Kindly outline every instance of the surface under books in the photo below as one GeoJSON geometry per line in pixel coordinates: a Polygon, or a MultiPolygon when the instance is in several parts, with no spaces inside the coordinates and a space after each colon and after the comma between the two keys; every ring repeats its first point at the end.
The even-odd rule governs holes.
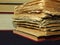
{"type": "MultiPolygon", "coordinates": [[[[43,42],[35,42],[23,37],[16,34],[13,34],[13,32],[8,30],[9,31],[5,30],[5,31],[0,30],[0,44],[3,45],[52,45],[52,44],[56,45],[60,45],[60,40],[56,41],[53,41],[47,40],[43,42]]],[[[57,35],[56,37],[58,37],[57,35]]]]}

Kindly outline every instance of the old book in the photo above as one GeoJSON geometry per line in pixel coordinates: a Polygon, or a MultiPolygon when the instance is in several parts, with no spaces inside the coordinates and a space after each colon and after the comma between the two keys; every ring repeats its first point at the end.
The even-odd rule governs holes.
{"type": "Polygon", "coordinates": [[[14,30],[13,33],[16,34],[17,34],[24,37],[25,38],[38,42],[46,41],[45,40],[45,38],[43,37],[37,37],[33,35],[25,33],[20,31],[14,30]]]}
{"type": "MultiPolygon", "coordinates": [[[[22,5],[15,7],[14,14],[17,15],[23,13],[28,13],[26,12],[30,13],[30,11],[34,12],[32,11],[37,10],[38,10],[37,13],[38,11],[41,12],[43,8],[43,6],[44,4],[42,0],[35,0],[25,3],[22,5]],[[21,10],[21,11],[20,12],[20,10],[21,10]]],[[[36,13],[36,12],[35,11],[35,13],[36,13]]]]}
{"type": "Polygon", "coordinates": [[[60,34],[60,31],[51,32],[47,32],[35,30],[24,28],[20,27],[18,28],[13,31],[14,33],[25,37],[31,39],[35,41],[39,41],[43,40],[44,42],[45,38],[45,37],[51,36],[58,35],[60,34]]]}
{"type": "Polygon", "coordinates": [[[60,35],[60,31],[42,31],[33,29],[29,29],[21,27],[17,27],[16,30],[19,31],[27,33],[34,35],[38,37],[41,36],[39,37],[44,36],[56,35],[60,35]],[[21,30],[20,31],[20,29],[21,29],[21,30]],[[58,33],[57,34],[57,32],[58,32],[58,33]]]}

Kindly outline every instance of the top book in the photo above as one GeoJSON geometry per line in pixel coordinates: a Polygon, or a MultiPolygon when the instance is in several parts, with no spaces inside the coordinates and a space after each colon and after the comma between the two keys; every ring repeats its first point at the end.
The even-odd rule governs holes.
{"type": "Polygon", "coordinates": [[[36,0],[29,2],[25,3],[22,5],[15,7],[15,14],[20,14],[23,13],[21,14],[26,13],[39,13],[43,10],[43,6],[44,4],[42,0],[36,0]]]}
{"type": "Polygon", "coordinates": [[[21,14],[19,13],[25,13],[26,12],[30,13],[32,12],[28,12],[32,10],[33,13],[35,9],[36,10],[38,10],[36,12],[40,13],[41,12],[48,13],[54,15],[60,15],[60,9],[59,11],[60,7],[60,0],[34,0],[29,2],[22,4],[24,5],[17,6],[15,9],[16,12],[15,13],[19,14],[17,13],[21,14]]]}

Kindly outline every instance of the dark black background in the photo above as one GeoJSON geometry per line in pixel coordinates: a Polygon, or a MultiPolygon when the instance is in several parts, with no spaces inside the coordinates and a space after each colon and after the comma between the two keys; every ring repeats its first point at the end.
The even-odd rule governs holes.
{"type": "Polygon", "coordinates": [[[47,40],[42,42],[35,42],[26,38],[23,37],[16,34],[15,33],[14,35],[12,31],[0,31],[0,45],[60,45],[60,41],[51,41],[47,40]]]}

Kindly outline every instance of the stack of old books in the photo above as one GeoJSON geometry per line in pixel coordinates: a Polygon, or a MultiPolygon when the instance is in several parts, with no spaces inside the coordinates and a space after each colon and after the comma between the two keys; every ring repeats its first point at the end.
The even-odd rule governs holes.
{"type": "Polygon", "coordinates": [[[31,3],[32,2],[28,3],[29,4],[31,3],[31,5],[28,5],[26,4],[26,5],[25,4],[20,7],[19,5],[17,8],[15,8],[15,13],[13,17],[13,24],[15,28],[15,30],[13,32],[36,41],[40,40],[40,39],[45,40],[45,39],[42,39],[42,37],[54,36],[53,35],[60,35],[60,15],[52,15],[48,13],[44,13],[42,12],[43,8],[41,9],[41,8],[37,8],[37,7],[40,7],[36,5],[36,4],[38,4],[37,2],[41,3],[39,1],[36,2],[34,1],[34,3],[31,3]],[[34,6],[37,6],[34,8],[34,6]],[[32,7],[31,9],[30,7],[32,7]],[[27,6],[27,7],[24,7],[27,6]],[[32,5],[34,5],[32,6],[32,5]],[[34,4],[35,4],[35,5],[34,4]],[[21,10],[21,11],[20,11],[21,10]]]}

